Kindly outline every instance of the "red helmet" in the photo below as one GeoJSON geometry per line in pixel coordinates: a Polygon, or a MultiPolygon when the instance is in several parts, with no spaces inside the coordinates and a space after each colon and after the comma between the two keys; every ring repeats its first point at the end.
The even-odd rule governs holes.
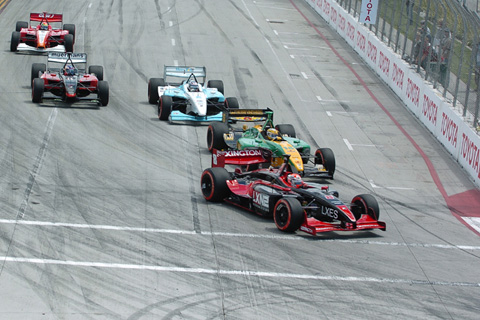
{"type": "Polygon", "coordinates": [[[294,173],[287,175],[287,181],[291,186],[296,188],[301,187],[304,183],[300,175],[295,173],[294,173]]]}

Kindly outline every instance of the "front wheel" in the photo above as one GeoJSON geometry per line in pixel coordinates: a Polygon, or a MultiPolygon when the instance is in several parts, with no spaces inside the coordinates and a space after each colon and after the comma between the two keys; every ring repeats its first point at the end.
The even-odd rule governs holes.
{"type": "Polygon", "coordinates": [[[357,220],[361,218],[362,215],[367,214],[373,219],[378,221],[380,215],[380,211],[378,203],[376,199],[372,195],[368,194],[362,194],[354,197],[352,200],[351,210],[357,220]]]}
{"type": "Polygon", "coordinates": [[[39,78],[35,78],[33,81],[32,92],[32,102],[37,103],[41,103],[42,101],[44,90],[44,83],[43,79],[39,78]]]}
{"type": "Polygon", "coordinates": [[[168,96],[162,95],[159,100],[158,109],[158,114],[159,120],[168,120],[170,114],[172,109],[173,100],[171,96],[168,96]]]}
{"type": "Polygon", "coordinates": [[[64,36],[64,44],[66,52],[73,52],[74,40],[74,36],[70,34],[68,34],[64,36]]]}
{"type": "Polygon", "coordinates": [[[16,52],[19,44],[20,44],[20,32],[16,31],[14,31],[13,33],[12,31],[11,42],[10,51],[12,52],[16,52]]]}
{"type": "Polygon", "coordinates": [[[107,106],[109,101],[109,86],[107,81],[98,81],[97,89],[98,91],[98,100],[99,100],[101,105],[103,106],[107,106]]]}
{"type": "Polygon", "coordinates": [[[273,214],[274,218],[274,222],[278,229],[284,232],[294,232],[300,228],[304,221],[305,217],[303,209],[300,203],[297,199],[293,198],[280,198],[275,205],[273,214]]]}
{"type": "Polygon", "coordinates": [[[314,159],[315,164],[322,164],[332,178],[333,180],[334,171],[335,173],[336,164],[335,157],[333,151],[329,148],[321,148],[316,150],[315,155],[315,161],[314,159]]]}
{"type": "Polygon", "coordinates": [[[213,122],[208,126],[207,133],[207,147],[210,152],[213,152],[213,149],[222,150],[229,148],[225,142],[224,135],[225,133],[226,135],[229,131],[228,125],[222,122],[213,122]]]}
{"type": "Polygon", "coordinates": [[[230,189],[228,188],[227,181],[231,179],[230,173],[224,168],[220,167],[215,167],[204,170],[201,177],[201,187],[202,193],[204,197],[207,201],[216,202],[221,202],[230,195],[230,189]]]}

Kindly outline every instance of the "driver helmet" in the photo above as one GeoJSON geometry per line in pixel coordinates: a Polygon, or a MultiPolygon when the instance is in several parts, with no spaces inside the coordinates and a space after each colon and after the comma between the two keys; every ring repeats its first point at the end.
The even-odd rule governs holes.
{"type": "Polygon", "coordinates": [[[304,183],[300,175],[295,173],[287,175],[287,179],[288,183],[293,187],[297,188],[301,187],[304,183]]]}
{"type": "Polygon", "coordinates": [[[69,76],[75,75],[76,71],[76,70],[72,65],[69,65],[65,66],[64,74],[67,75],[71,75],[69,76]]]}
{"type": "Polygon", "coordinates": [[[48,24],[45,20],[44,22],[42,22],[40,26],[40,30],[48,30],[48,24]]]}
{"type": "Polygon", "coordinates": [[[189,84],[189,90],[193,92],[198,92],[199,90],[199,86],[197,82],[195,81],[191,81],[189,84]]]}
{"type": "Polygon", "coordinates": [[[269,128],[266,133],[268,138],[271,140],[276,140],[280,138],[279,131],[273,128],[269,128]]]}

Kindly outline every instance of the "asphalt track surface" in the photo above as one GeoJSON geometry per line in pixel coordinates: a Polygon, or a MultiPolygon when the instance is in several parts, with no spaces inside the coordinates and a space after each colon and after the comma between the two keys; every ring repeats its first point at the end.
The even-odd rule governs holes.
{"type": "Polygon", "coordinates": [[[348,46],[302,1],[189,1],[32,1],[10,1],[0,15],[0,31],[4,49],[0,55],[1,74],[0,81],[0,319],[478,319],[480,308],[480,238],[477,232],[461,221],[459,207],[474,215],[477,192],[465,173],[348,46]],[[335,181],[323,181],[339,191],[342,199],[348,200],[358,193],[373,193],[380,202],[382,220],[387,223],[387,231],[326,233],[314,238],[304,233],[284,234],[275,228],[274,223],[228,205],[205,203],[198,184],[201,172],[210,165],[205,126],[172,125],[158,120],[155,106],[147,104],[147,78],[162,76],[164,64],[206,65],[208,78],[223,80],[227,96],[237,96],[242,107],[275,109],[275,123],[292,123],[300,137],[316,147],[332,147],[338,161],[335,181]],[[60,102],[30,103],[30,64],[47,60],[45,56],[9,53],[10,36],[17,20],[27,20],[30,12],[64,13],[64,22],[77,24],[76,51],[88,53],[89,64],[103,64],[110,87],[110,102],[107,108],[85,103],[68,105],[60,102]]]}

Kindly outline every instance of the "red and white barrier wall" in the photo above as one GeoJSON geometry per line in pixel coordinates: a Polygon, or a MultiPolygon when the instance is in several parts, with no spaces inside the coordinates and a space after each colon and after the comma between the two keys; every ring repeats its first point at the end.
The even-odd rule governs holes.
{"type": "Polygon", "coordinates": [[[455,111],[452,105],[443,99],[440,93],[429,84],[398,55],[376,37],[371,31],[349,14],[334,0],[304,0],[313,8],[344,38],[365,61],[393,90],[404,102],[407,106],[436,137],[465,169],[473,179],[476,185],[480,187],[480,138],[470,126],[464,122],[461,114],[455,111]]]}

